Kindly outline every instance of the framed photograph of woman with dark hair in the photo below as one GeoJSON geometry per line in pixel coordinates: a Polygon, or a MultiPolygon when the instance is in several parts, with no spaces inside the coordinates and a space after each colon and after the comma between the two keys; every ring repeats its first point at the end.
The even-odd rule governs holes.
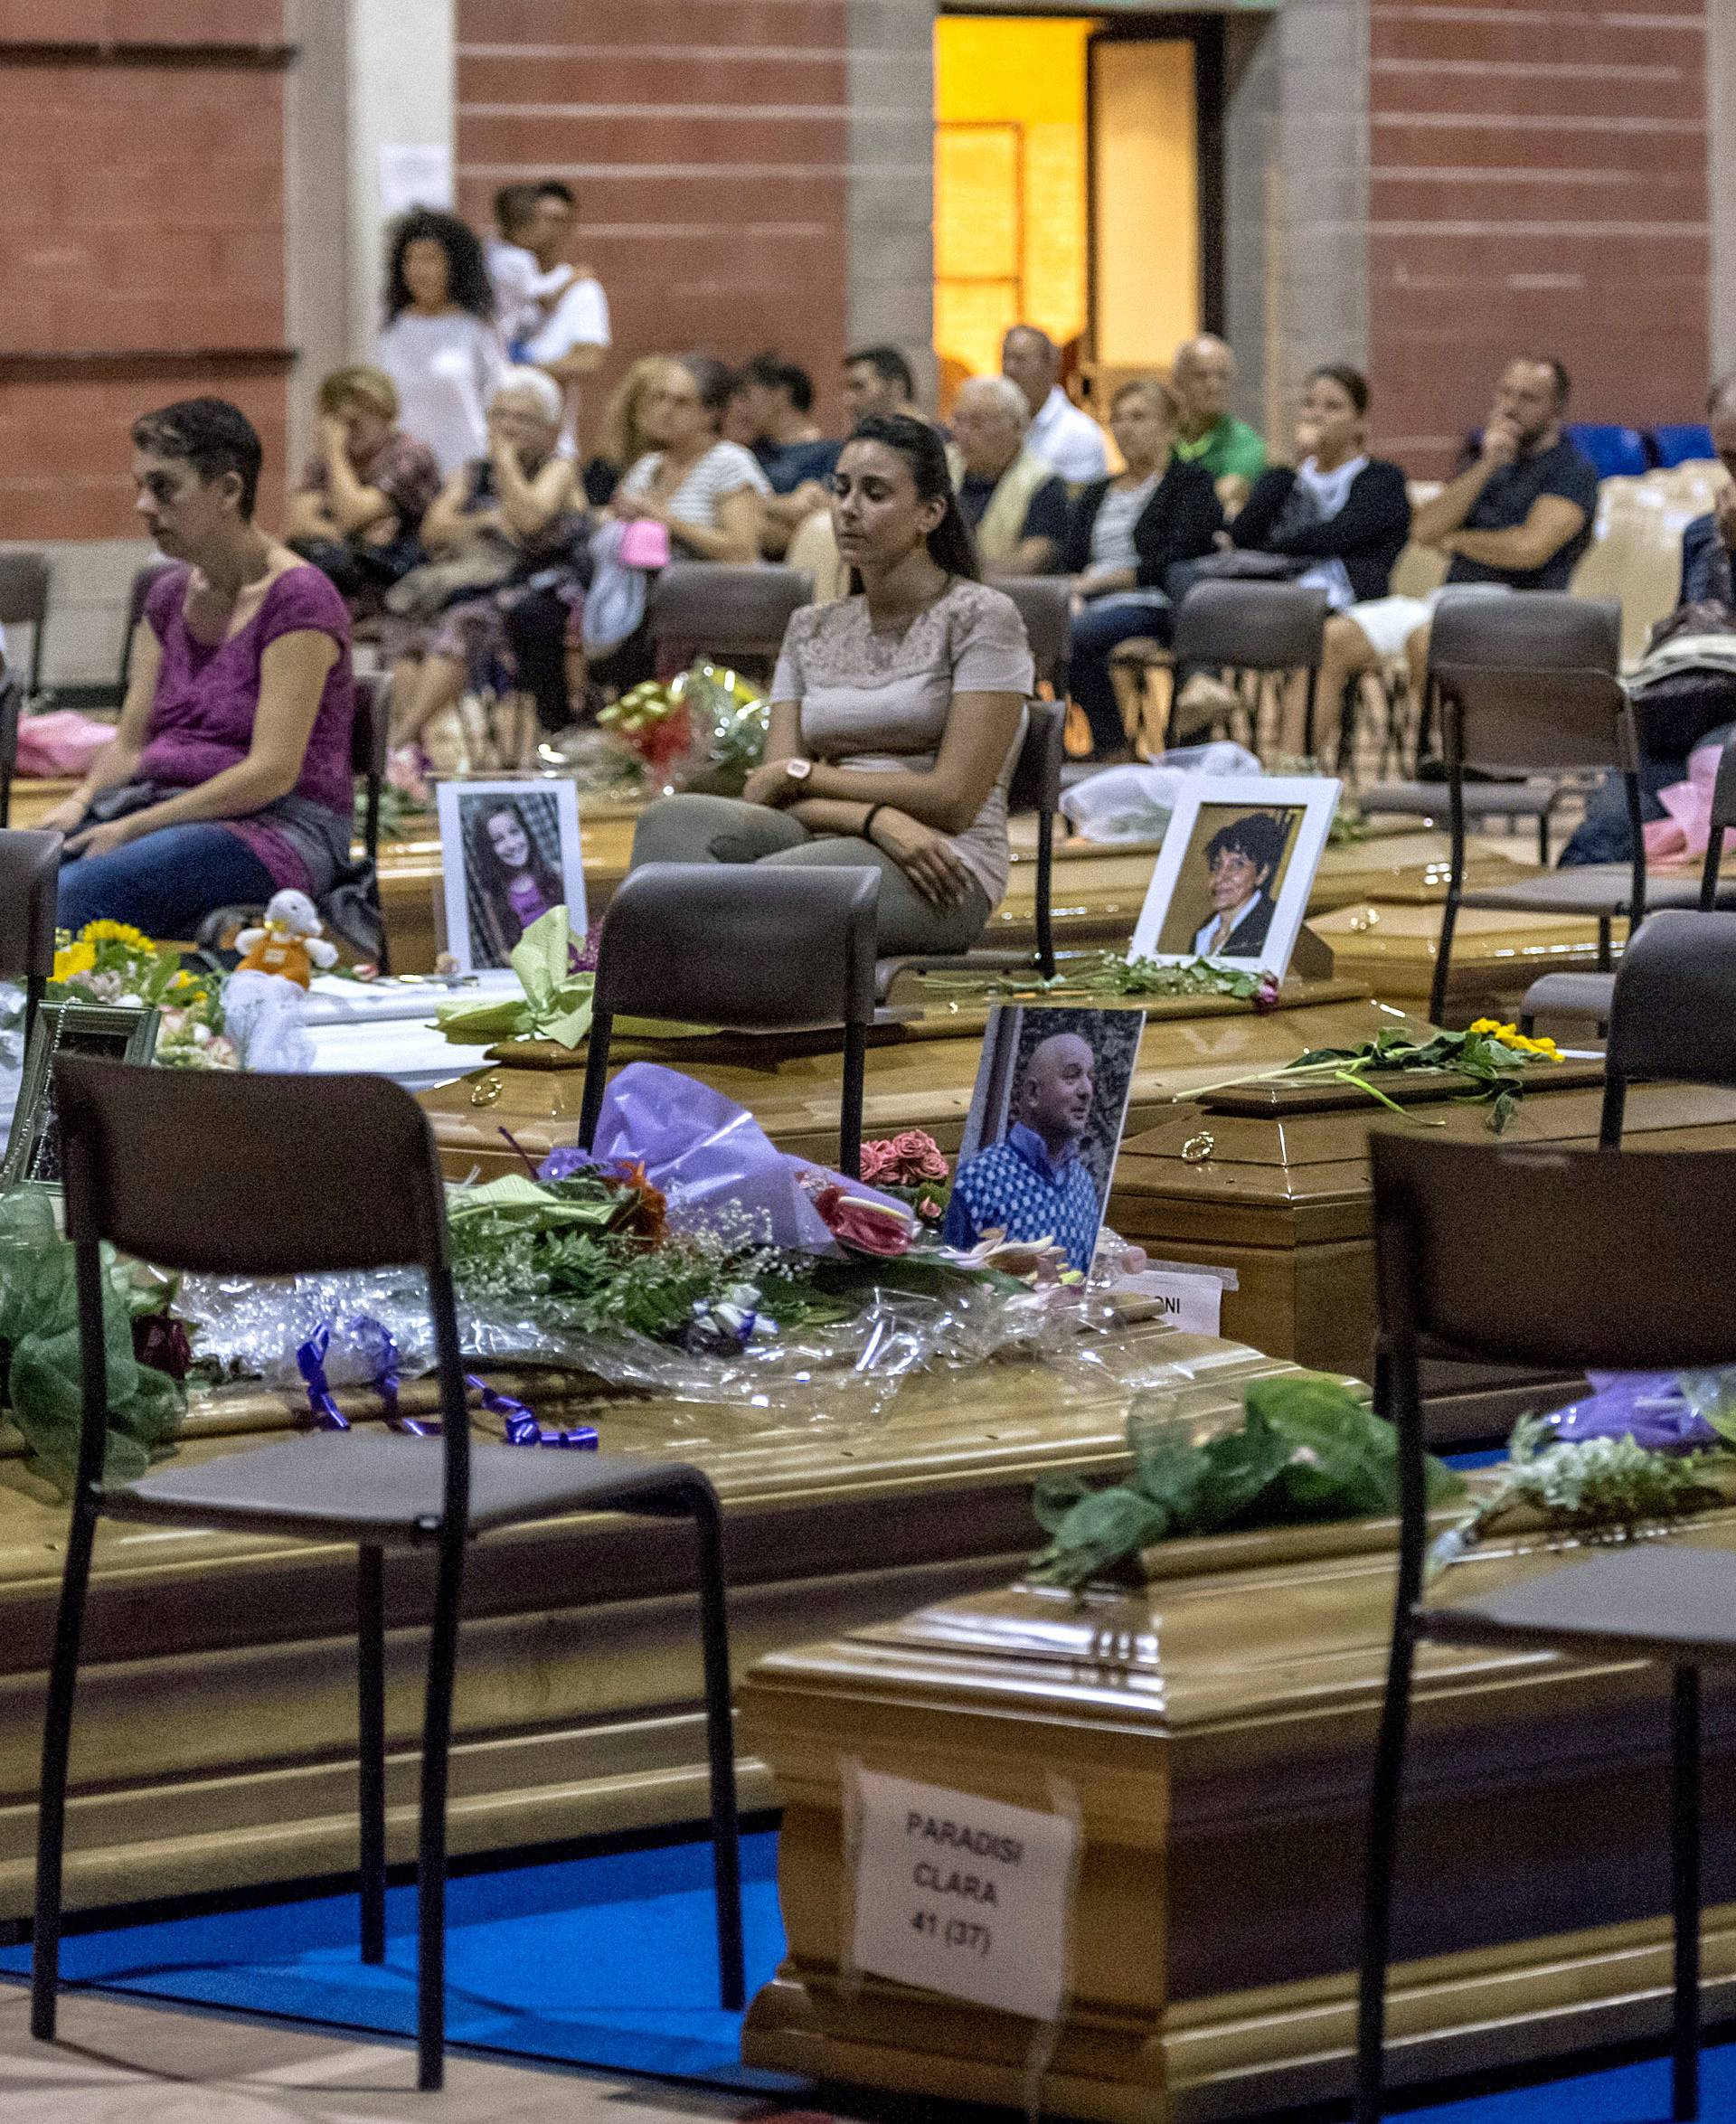
{"type": "Polygon", "coordinates": [[[447,946],[463,973],[504,968],[524,930],[554,905],[566,904],[573,933],[582,938],[588,926],[576,788],[572,782],[522,779],[485,782],[444,781],[437,791],[441,839],[447,946]]]}
{"type": "Polygon", "coordinates": [[[1335,779],[1246,777],[1193,777],[1174,807],[1131,946],[1132,955],[1169,964],[1205,959],[1282,979],[1290,961],[1342,786],[1335,779]]]}

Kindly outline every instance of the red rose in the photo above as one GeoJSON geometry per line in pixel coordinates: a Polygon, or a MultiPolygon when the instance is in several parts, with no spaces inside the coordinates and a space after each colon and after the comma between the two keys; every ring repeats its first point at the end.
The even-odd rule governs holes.
{"type": "Polygon", "coordinates": [[[182,1323],[166,1313],[135,1317],[130,1324],[136,1362],[164,1373],[175,1381],[184,1380],[193,1362],[188,1336],[182,1323]]]}
{"type": "Polygon", "coordinates": [[[910,1250],[913,1235],[913,1221],[907,1213],[861,1197],[846,1195],[842,1188],[833,1185],[816,1196],[816,1207],[826,1225],[842,1244],[862,1252],[885,1259],[897,1258],[910,1250]]]}

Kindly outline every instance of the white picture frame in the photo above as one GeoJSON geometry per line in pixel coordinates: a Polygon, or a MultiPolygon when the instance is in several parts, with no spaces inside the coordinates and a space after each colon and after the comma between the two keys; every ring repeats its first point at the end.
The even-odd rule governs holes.
{"type": "Polygon", "coordinates": [[[1189,777],[1170,818],[1130,946],[1130,955],[1165,964],[1187,964],[1198,959],[1282,979],[1289,964],[1344,784],[1334,778],[1189,777]],[[1205,853],[1215,843],[1226,889],[1234,886],[1236,864],[1252,873],[1257,888],[1220,947],[1216,926],[1231,909],[1214,901],[1215,880],[1205,853]],[[1275,863],[1264,860],[1277,847],[1275,863]]]}
{"type": "Polygon", "coordinates": [[[464,974],[505,968],[522,931],[551,906],[565,902],[575,939],[583,939],[588,924],[577,787],[568,779],[442,780],[436,792],[442,852],[442,884],[447,948],[464,974]]]}

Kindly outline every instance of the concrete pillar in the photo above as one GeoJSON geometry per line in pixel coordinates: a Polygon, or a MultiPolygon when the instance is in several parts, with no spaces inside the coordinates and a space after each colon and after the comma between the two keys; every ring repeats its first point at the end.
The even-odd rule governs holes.
{"type": "Polygon", "coordinates": [[[344,362],[364,358],[380,326],[384,251],[380,149],[385,144],[437,146],[451,158],[455,129],[456,0],[292,0],[289,33],[300,49],[289,82],[286,129],[288,227],[286,232],[287,320],[289,341],[301,354],[290,395],[291,458],[305,455],[311,431],[313,394],[320,374],[344,362]]]}
{"type": "Polygon", "coordinates": [[[906,350],[919,371],[919,390],[931,393],[934,382],[932,354],[933,233],[933,0],[849,0],[847,85],[849,112],[846,217],[848,240],[847,316],[849,344],[892,343],[906,350]]]}

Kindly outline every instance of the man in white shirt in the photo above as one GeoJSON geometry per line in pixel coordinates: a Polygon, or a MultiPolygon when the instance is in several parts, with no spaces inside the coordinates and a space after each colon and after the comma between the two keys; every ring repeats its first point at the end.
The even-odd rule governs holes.
{"type": "MultiPolygon", "coordinates": [[[[547,373],[561,389],[567,403],[561,446],[570,454],[574,446],[580,379],[596,371],[610,344],[609,313],[603,288],[590,269],[580,267],[538,325],[523,341],[519,359],[547,373]]],[[[518,238],[544,275],[552,274],[561,262],[573,222],[576,203],[571,188],[558,180],[548,180],[535,186],[535,208],[518,238]]]]}
{"type": "Polygon", "coordinates": [[[1033,326],[1020,323],[1007,331],[1003,343],[1003,373],[1022,391],[1032,411],[1026,446],[1049,464],[1072,487],[1106,477],[1109,469],[1107,448],[1102,431],[1091,418],[1071,401],[1060,385],[1061,352],[1048,335],[1033,326]]]}
{"type": "Polygon", "coordinates": [[[545,272],[525,240],[539,213],[539,194],[536,184],[517,184],[501,187],[495,195],[494,209],[497,232],[485,240],[484,250],[496,299],[496,323],[511,360],[519,361],[522,343],[543,325],[557,301],[576,278],[573,267],[562,261],[545,272]]]}

